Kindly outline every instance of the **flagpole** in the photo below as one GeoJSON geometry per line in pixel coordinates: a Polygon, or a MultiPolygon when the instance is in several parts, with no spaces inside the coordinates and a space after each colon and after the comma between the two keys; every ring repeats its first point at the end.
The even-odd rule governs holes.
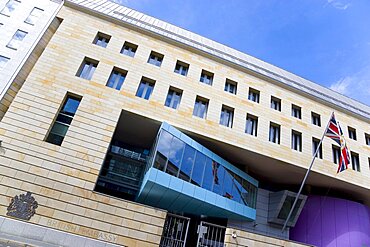
{"type": "Polygon", "coordinates": [[[324,132],[313,156],[313,158],[309,167],[302,182],[299,190],[292,206],[286,220],[282,229],[282,231],[283,233],[289,220],[296,204],[301,193],[303,189],[303,187],[307,179],[308,175],[311,170],[315,160],[318,152],[322,143],[324,137],[329,125],[331,117],[333,116],[334,112],[333,112],[324,131],[324,132]]]}

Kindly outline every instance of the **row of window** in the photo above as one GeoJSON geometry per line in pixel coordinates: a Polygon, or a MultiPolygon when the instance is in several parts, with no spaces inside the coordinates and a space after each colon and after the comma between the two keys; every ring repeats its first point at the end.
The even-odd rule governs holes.
{"type": "MultiPolygon", "coordinates": [[[[11,14],[17,7],[21,2],[20,0],[9,0],[5,6],[0,12],[0,14],[10,17],[11,14]]],[[[24,21],[26,23],[32,25],[34,25],[39,18],[43,12],[44,10],[40,8],[36,7],[34,7],[28,16],[24,21]]]]}
{"type": "MultiPolygon", "coordinates": [[[[67,94],[66,98],[63,103],[61,110],[59,111],[55,120],[45,140],[56,145],[61,145],[76,112],[82,98],[79,96],[67,94]]],[[[245,132],[255,136],[257,135],[257,126],[258,118],[247,113],[247,118],[245,132]]],[[[302,151],[302,135],[299,131],[292,130],[291,137],[291,147],[293,150],[302,151]]],[[[269,137],[269,141],[275,143],[280,144],[280,125],[270,122],[269,137]]],[[[165,104],[166,106],[175,108],[180,100],[178,92],[170,88],[165,104]]],[[[323,157],[322,146],[319,139],[312,138],[312,154],[321,160],[323,157]]],[[[193,115],[197,116],[202,115],[205,111],[205,107],[204,102],[197,97],[194,108],[193,115]]],[[[223,106],[220,119],[220,124],[224,125],[228,125],[233,113],[229,111],[223,106]]],[[[360,172],[359,153],[351,152],[352,169],[356,171],[360,172]]],[[[337,165],[340,159],[340,149],[338,146],[332,145],[333,161],[337,165]]],[[[145,98],[147,88],[138,86],[143,98],[145,98]]],[[[370,164],[370,157],[369,159],[369,166],[370,164]]]]}
{"type": "MultiPolygon", "coordinates": [[[[120,68],[114,67],[108,80],[106,86],[119,90],[121,89],[128,72],[120,68]]],[[[99,62],[90,58],[85,58],[76,75],[82,78],[90,80],[99,62]]],[[[143,77],[136,92],[136,96],[149,100],[155,85],[155,80],[143,77]]],[[[170,86],[165,103],[165,106],[177,109],[180,103],[182,94],[182,90],[170,86]]],[[[194,108],[193,115],[202,118],[206,118],[209,100],[208,99],[197,96],[194,108]]],[[[221,112],[220,124],[231,128],[233,124],[234,112],[234,108],[224,105],[223,104],[221,112]]],[[[247,116],[246,133],[257,136],[257,131],[258,117],[248,114],[247,116]]],[[[321,126],[321,116],[315,112],[311,112],[311,121],[313,125],[321,126]]],[[[273,142],[279,143],[279,129],[277,129],[278,124],[273,124],[272,136],[273,142]]],[[[301,117],[301,108],[293,104],[292,107],[292,115],[299,118],[301,117]]],[[[280,101],[275,97],[271,97],[271,108],[276,109],[280,109],[280,101]]],[[[348,126],[349,138],[356,140],[356,130],[348,126]]],[[[370,146],[370,135],[365,134],[366,144],[370,146]]],[[[252,92],[251,99],[258,100],[258,94],[252,92]]],[[[300,149],[297,143],[298,146],[296,150],[300,149]]]]}
{"type": "MultiPolygon", "coordinates": [[[[28,33],[28,32],[18,29],[13,36],[6,46],[7,47],[16,50],[20,47],[21,43],[24,39],[28,33]]],[[[1,14],[5,16],[10,17],[11,14],[17,7],[21,2],[20,0],[9,0],[6,4],[4,8],[0,11],[0,15],[1,14]]],[[[30,13],[24,21],[26,23],[32,25],[34,25],[38,19],[39,19],[42,14],[44,10],[40,8],[36,7],[34,7],[30,13]]],[[[0,70],[4,68],[7,63],[8,63],[10,59],[11,58],[0,55],[0,70]]],[[[4,24],[0,23],[0,27],[4,24]]]]}
{"type": "MultiPolygon", "coordinates": [[[[93,42],[95,44],[106,48],[112,36],[99,32],[98,32],[93,42]]],[[[139,45],[136,45],[126,41],[121,49],[121,53],[132,57],[133,58],[139,45]]],[[[147,62],[160,67],[163,60],[164,55],[154,51],[152,51],[149,57],[147,62]]],[[[190,64],[177,60],[175,67],[174,72],[186,76],[189,69],[190,64]]],[[[200,78],[200,82],[210,85],[212,85],[214,74],[211,72],[204,70],[202,70],[200,78]]],[[[226,79],[225,84],[224,91],[234,94],[236,94],[237,90],[237,82],[233,81],[229,79],[226,79]]],[[[248,99],[254,102],[259,103],[260,99],[260,91],[253,88],[249,88],[248,99]]],[[[275,110],[281,111],[281,99],[271,96],[270,107],[275,110]]],[[[291,115],[296,118],[300,119],[302,118],[301,107],[296,105],[292,104],[291,115]]],[[[311,112],[311,123],[314,125],[321,126],[321,116],[315,112],[311,112]]],[[[232,123],[232,113],[228,112],[225,112],[226,119],[230,119],[227,121],[223,121],[224,125],[231,127],[232,123]]],[[[356,131],[354,128],[348,127],[349,138],[356,140],[356,131]]],[[[370,145],[370,137],[366,137],[366,141],[367,145],[370,145]]],[[[92,74],[90,74],[85,79],[91,79],[92,74]]],[[[97,61],[95,61],[95,68],[97,65],[97,61]]],[[[115,89],[120,90],[120,87],[115,89]]]]}

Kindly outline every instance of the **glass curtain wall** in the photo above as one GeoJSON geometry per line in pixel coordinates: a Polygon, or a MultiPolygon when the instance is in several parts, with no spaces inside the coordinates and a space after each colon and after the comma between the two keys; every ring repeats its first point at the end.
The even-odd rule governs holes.
{"type": "Polygon", "coordinates": [[[156,147],[153,151],[153,156],[154,160],[152,163],[154,168],[158,169],[183,180],[218,194],[224,197],[250,207],[252,208],[256,208],[257,187],[238,175],[234,173],[201,152],[200,152],[168,132],[162,129],[159,134],[156,143],[156,147]]]}

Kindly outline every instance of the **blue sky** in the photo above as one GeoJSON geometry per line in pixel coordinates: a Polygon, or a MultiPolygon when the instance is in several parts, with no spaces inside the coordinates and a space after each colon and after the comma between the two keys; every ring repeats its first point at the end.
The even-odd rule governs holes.
{"type": "Polygon", "coordinates": [[[181,0],[114,0],[114,1],[144,13],[186,29],[256,57],[270,63],[357,100],[370,106],[370,0],[248,0],[181,0]]]}

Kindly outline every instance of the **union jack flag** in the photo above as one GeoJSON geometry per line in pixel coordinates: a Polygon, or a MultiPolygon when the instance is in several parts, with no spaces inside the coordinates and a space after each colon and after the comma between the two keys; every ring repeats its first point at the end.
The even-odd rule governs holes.
{"type": "Polygon", "coordinates": [[[339,124],[339,122],[337,122],[333,113],[329,121],[328,127],[327,128],[325,132],[325,135],[333,140],[339,145],[340,145],[340,156],[338,168],[337,173],[341,172],[347,169],[348,169],[348,165],[350,164],[350,153],[345,141],[342,130],[339,124]]]}

